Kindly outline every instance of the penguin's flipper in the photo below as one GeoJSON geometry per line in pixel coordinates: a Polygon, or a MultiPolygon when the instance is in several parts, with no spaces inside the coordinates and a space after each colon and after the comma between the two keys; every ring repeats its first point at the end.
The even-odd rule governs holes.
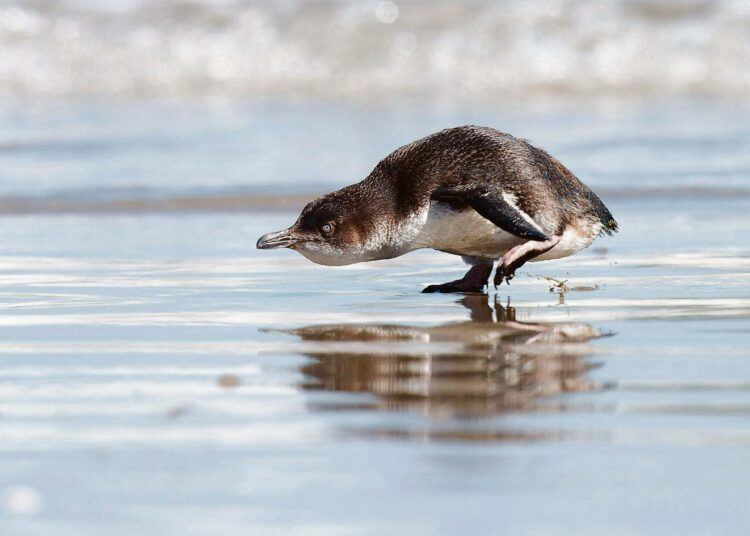
{"type": "Polygon", "coordinates": [[[478,213],[505,231],[519,237],[536,241],[546,241],[550,239],[533,220],[530,216],[522,211],[498,189],[480,186],[476,186],[469,188],[465,187],[447,188],[440,188],[433,193],[431,199],[450,202],[460,201],[470,206],[478,213]]]}

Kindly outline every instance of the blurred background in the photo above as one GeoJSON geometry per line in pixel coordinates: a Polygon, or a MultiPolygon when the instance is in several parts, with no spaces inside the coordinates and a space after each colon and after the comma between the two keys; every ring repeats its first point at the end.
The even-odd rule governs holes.
{"type": "Polygon", "coordinates": [[[493,1],[287,0],[276,1],[206,0],[3,0],[0,4],[0,194],[5,211],[161,209],[178,207],[235,208],[270,205],[254,195],[315,193],[359,180],[393,148],[438,129],[468,123],[488,125],[529,139],[553,152],[587,182],[605,189],[683,187],[746,187],[750,168],[747,101],[750,96],[750,3],[730,0],[493,1]]]}
{"type": "Polygon", "coordinates": [[[278,1],[198,0],[4,0],[0,14],[2,93],[8,96],[199,99],[231,100],[252,98],[378,100],[413,98],[441,101],[479,100],[495,104],[509,98],[579,97],[658,98],[697,96],[740,98],[750,97],[750,7],[746,2],[727,0],[613,0],[471,1],[283,0],[278,1]]]}

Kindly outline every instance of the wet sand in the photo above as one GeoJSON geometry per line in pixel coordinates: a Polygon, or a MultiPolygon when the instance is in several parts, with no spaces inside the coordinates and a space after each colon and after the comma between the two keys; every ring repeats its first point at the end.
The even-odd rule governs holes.
{"type": "Polygon", "coordinates": [[[292,212],[25,215],[2,217],[0,280],[0,407],[2,527],[9,534],[231,534],[243,529],[259,533],[382,534],[469,533],[558,534],[743,534],[750,520],[746,494],[750,479],[750,251],[744,238],[750,223],[748,199],[670,200],[639,197],[612,201],[623,232],[570,259],[529,265],[512,283],[487,296],[421,295],[421,287],[450,278],[464,270],[459,258],[423,251],[390,261],[342,268],[317,267],[290,252],[253,251],[254,238],[295,218],[292,212]],[[564,298],[546,276],[567,282],[564,298]]]}
{"type": "Polygon", "coordinates": [[[750,526],[750,161],[750,3],[733,0],[493,1],[363,1],[7,0],[0,4],[0,523],[0,536],[234,536],[238,534],[616,536],[745,536],[750,526]],[[527,266],[512,282],[487,296],[422,295],[421,287],[457,278],[465,269],[459,259],[425,251],[387,262],[336,269],[314,266],[291,252],[254,250],[258,235],[287,226],[310,197],[360,180],[391,150],[443,128],[468,124],[492,126],[547,149],[603,198],[620,223],[621,233],[570,259],[527,266]]]}
{"type": "Polygon", "coordinates": [[[102,103],[21,101],[0,109],[0,381],[0,533],[17,534],[301,534],[675,534],[745,534],[749,521],[746,493],[750,480],[750,268],[749,109],[731,101],[482,107],[268,102],[216,104],[110,101],[102,103]],[[527,138],[558,156],[605,199],[620,223],[621,232],[570,259],[528,265],[512,283],[487,296],[420,295],[423,286],[456,278],[465,268],[458,258],[424,251],[386,262],[339,268],[316,267],[290,251],[255,251],[258,235],[287,226],[307,198],[361,178],[395,146],[451,124],[488,124],[527,138]]]}

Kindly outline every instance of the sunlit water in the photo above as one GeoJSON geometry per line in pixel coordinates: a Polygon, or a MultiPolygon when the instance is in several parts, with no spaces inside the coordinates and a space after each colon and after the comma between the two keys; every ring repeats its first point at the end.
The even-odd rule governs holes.
{"type": "Polygon", "coordinates": [[[514,97],[571,95],[635,97],[713,96],[739,98],[750,97],[750,6],[742,0],[591,0],[531,2],[520,0],[454,2],[449,0],[202,0],[3,0],[0,5],[0,95],[34,95],[118,97],[183,97],[246,98],[250,95],[305,97],[312,95],[345,99],[413,96],[481,100],[487,104],[514,97]]]}
{"type": "MultiPolygon", "coordinates": [[[[235,534],[239,533],[360,534],[745,534],[750,518],[747,499],[750,472],[750,200],[748,194],[747,109],[698,105],[582,113],[558,110],[533,112],[412,112],[399,131],[376,110],[355,115],[337,108],[308,109],[303,116],[249,106],[224,114],[209,107],[178,108],[184,137],[165,121],[162,132],[150,133],[126,116],[139,108],[62,108],[58,131],[26,122],[27,132],[6,130],[2,153],[4,205],[11,212],[18,196],[59,201],[60,215],[32,203],[28,214],[3,216],[0,233],[0,521],[3,534],[235,534]],[[420,288],[459,276],[465,266],[449,255],[421,251],[392,261],[341,268],[316,267],[291,252],[254,251],[258,235],[285,226],[297,216],[293,210],[189,212],[141,208],[117,213],[82,212],[75,203],[226,194],[241,186],[243,195],[309,193],[358,179],[389,149],[438,125],[483,122],[541,141],[600,191],[620,223],[621,233],[570,259],[527,265],[511,283],[485,296],[421,295],[420,288]],[[317,122],[323,127],[287,137],[296,127],[317,122]],[[549,277],[566,283],[565,295],[549,277]]],[[[138,117],[167,117],[157,105],[144,105],[138,117]]],[[[14,114],[28,117],[29,110],[5,111],[6,126],[14,114]]]]}

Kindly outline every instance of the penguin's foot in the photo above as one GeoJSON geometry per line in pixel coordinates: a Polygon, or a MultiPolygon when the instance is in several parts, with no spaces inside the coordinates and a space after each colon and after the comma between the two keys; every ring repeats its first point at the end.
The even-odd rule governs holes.
{"type": "Polygon", "coordinates": [[[515,268],[505,266],[501,263],[499,263],[494,277],[494,285],[496,289],[500,285],[505,281],[509,285],[515,274],[515,268]]]}
{"type": "Polygon", "coordinates": [[[457,280],[441,284],[429,285],[421,292],[426,293],[459,293],[482,292],[489,279],[492,269],[492,264],[479,264],[472,267],[465,275],[462,279],[457,280]]]}
{"type": "Polygon", "coordinates": [[[514,247],[507,252],[505,254],[499,262],[494,277],[494,284],[495,288],[505,282],[510,285],[510,280],[514,277],[516,270],[528,261],[552,249],[560,240],[560,236],[556,236],[551,239],[544,241],[529,241],[514,247]]]}

